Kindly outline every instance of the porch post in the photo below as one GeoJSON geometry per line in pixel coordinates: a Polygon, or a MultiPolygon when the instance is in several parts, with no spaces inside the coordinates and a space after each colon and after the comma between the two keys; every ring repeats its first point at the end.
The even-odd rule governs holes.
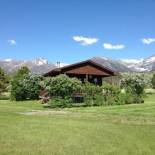
{"type": "Polygon", "coordinates": [[[88,74],[86,74],[86,82],[88,82],[88,74]]]}

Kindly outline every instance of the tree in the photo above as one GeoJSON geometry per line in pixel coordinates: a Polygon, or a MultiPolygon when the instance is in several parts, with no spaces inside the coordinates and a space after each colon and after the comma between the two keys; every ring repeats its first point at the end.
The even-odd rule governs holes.
{"type": "Polygon", "coordinates": [[[25,66],[21,67],[21,68],[17,70],[18,71],[13,74],[13,79],[17,79],[15,80],[21,79],[26,75],[27,75],[32,72],[30,70],[28,67],[25,66]]]}
{"type": "Polygon", "coordinates": [[[23,88],[22,81],[25,77],[27,75],[31,72],[30,71],[28,67],[22,66],[24,67],[22,67],[16,72],[14,74],[12,78],[11,85],[11,99],[14,100],[22,100],[26,98],[24,89],[23,88]]]}
{"type": "Polygon", "coordinates": [[[154,72],[152,79],[152,86],[154,90],[155,88],[155,74],[154,72]]]}
{"type": "Polygon", "coordinates": [[[0,94],[5,91],[6,91],[7,85],[8,87],[9,79],[8,77],[2,68],[0,68],[0,94]]]}

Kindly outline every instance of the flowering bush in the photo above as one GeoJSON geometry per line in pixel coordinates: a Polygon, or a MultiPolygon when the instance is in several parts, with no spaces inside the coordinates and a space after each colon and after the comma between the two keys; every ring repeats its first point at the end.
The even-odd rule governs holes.
{"type": "Polygon", "coordinates": [[[69,78],[68,76],[64,75],[60,75],[58,76],[46,79],[44,83],[44,85],[45,89],[49,92],[51,96],[58,96],[62,98],[66,98],[64,97],[69,96],[71,97],[73,94],[74,93],[81,92],[82,90],[82,82],[79,80],[75,78],[69,78]]]}
{"type": "Polygon", "coordinates": [[[40,83],[40,82],[42,79],[42,77],[38,75],[29,74],[25,75],[24,73],[24,75],[21,79],[21,77],[18,79],[14,79],[11,84],[12,84],[11,93],[11,99],[19,101],[20,100],[25,100],[29,99],[29,100],[33,99],[31,100],[38,99],[39,97],[39,93],[41,88],[40,83]]]}
{"type": "Polygon", "coordinates": [[[133,102],[135,103],[139,103],[143,102],[143,99],[142,99],[145,93],[144,90],[145,86],[146,88],[147,82],[144,78],[145,77],[137,75],[135,76],[127,76],[123,78],[122,78],[121,82],[121,86],[124,90],[125,88],[126,93],[131,94],[133,97],[133,102]]]}
{"type": "Polygon", "coordinates": [[[43,78],[43,77],[39,75],[30,74],[26,76],[25,77],[24,79],[20,81],[24,91],[25,91],[25,93],[26,99],[30,99],[34,100],[35,99],[39,99],[39,93],[41,89],[41,87],[40,83],[43,78]]]}

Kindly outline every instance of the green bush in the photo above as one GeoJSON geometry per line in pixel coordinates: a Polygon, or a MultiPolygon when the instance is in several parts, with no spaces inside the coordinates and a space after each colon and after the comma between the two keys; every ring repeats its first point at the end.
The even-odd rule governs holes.
{"type": "Polygon", "coordinates": [[[11,99],[14,100],[19,101],[26,100],[30,99],[29,100],[33,99],[32,100],[40,98],[39,97],[39,93],[41,89],[40,82],[42,79],[42,77],[38,75],[34,75],[30,74],[26,68],[25,67],[21,69],[15,74],[11,83],[11,99]]]}
{"type": "Polygon", "coordinates": [[[154,72],[152,79],[151,83],[152,81],[152,86],[154,90],[155,88],[155,74],[154,72]]]}
{"type": "Polygon", "coordinates": [[[56,96],[58,97],[53,97],[49,102],[49,106],[52,108],[59,108],[72,107],[73,102],[72,98],[68,97],[63,98],[56,96]]]}
{"type": "Polygon", "coordinates": [[[109,83],[105,83],[101,86],[97,86],[93,84],[87,83],[84,86],[85,102],[86,106],[94,106],[111,105],[116,105],[129,104],[134,103],[134,97],[131,93],[127,92],[122,93],[120,88],[118,86],[107,84],[109,83]]]}
{"type": "Polygon", "coordinates": [[[25,76],[29,74],[30,72],[30,71],[27,67],[23,66],[24,67],[21,67],[18,71],[14,73],[11,81],[11,92],[10,96],[11,100],[18,100],[16,101],[25,100],[26,98],[26,93],[22,83],[23,79],[24,81],[25,76]]]}
{"type": "Polygon", "coordinates": [[[120,88],[114,85],[109,85],[111,84],[104,83],[103,87],[102,85],[103,90],[103,94],[106,105],[111,105],[124,104],[120,101],[122,100],[120,93],[121,95],[121,91],[120,88]]]}
{"type": "Polygon", "coordinates": [[[136,75],[137,76],[130,76],[126,77],[121,80],[121,86],[124,90],[125,88],[126,93],[131,95],[133,98],[133,103],[139,103],[144,101],[143,98],[145,94],[145,91],[144,90],[146,86],[146,82],[144,78],[140,76],[136,75]]]}
{"type": "Polygon", "coordinates": [[[11,83],[11,97],[10,95],[11,100],[21,101],[26,99],[26,93],[24,88],[22,84],[22,80],[18,80],[17,82],[17,80],[13,80],[11,83]]]}
{"type": "Polygon", "coordinates": [[[103,105],[104,100],[102,91],[102,87],[89,83],[85,83],[83,86],[83,90],[85,95],[84,98],[85,96],[85,104],[88,106],[96,106],[103,105]]]}
{"type": "Polygon", "coordinates": [[[120,93],[118,97],[120,99],[118,100],[120,104],[130,104],[134,103],[134,98],[132,94],[130,93],[120,93]]]}
{"type": "Polygon", "coordinates": [[[50,78],[46,78],[42,84],[43,88],[48,91],[52,99],[51,99],[49,103],[50,107],[54,107],[52,108],[59,107],[71,107],[73,102],[73,94],[80,93],[81,91],[81,94],[83,89],[82,84],[83,83],[79,80],[75,78],[69,78],[68,76],[64,75],[58,75],[58,76],[50,78]]]}
{"type": "Polygon", "coordinates": [[[39,99],[39,93],[41,89],[41,87],[40,83],[43,78],[43,77],[39,75],[29,74],[30,75],[26,75],[24,79],[20,82],[23,82],[21,83],[23,90],[25,93],[26,99],[34,100],[35,99],[39,99]]]}
{"type": "Polygon", "coordinates": [[[44,83],[44,85],[45,89],[49,92],[51,96],[57,96],[62,98],[69,97],[67,96],[71,97],[74,93],[81,92],[82,92],[82,82],[79,80],[75,78],[69,78],[68,76],[64,75],[60,75],[58,76],[46,79],[44,83]]]}
{"type": "Polygon", "coordinates": [[[7,90],[7,89],[9,82],[9,78],[6,73],[5,73],[3,69],[0,68],[0,95],[7,90]]]}
{"type": "Polygon", "coordinates": [[[46,79],[44,83],[44,87],[50,92],[52,99],[49,103],[51,107],[70,107],[74,106],[73,101],[73,94],[81,92],[82,95],[83,93],[84,99],[84,104],[81,105],[89,106],[93,106],[112,105],[118,105],[136,103],[142,103],[143,101],[144,87],[145,87],[143,81],[140,79],[134,79],[130,78],[125,79],[123,87],[125,91],[121,93],[121,88],[117,87],[119,86],[112,85],[105,83],[101,86],[96,85],[89,83],[82,84],[81,81],[78,80],[74,78],[70,78],[65,75],[59,75],[59,76],[51,78],[46,79]]]}

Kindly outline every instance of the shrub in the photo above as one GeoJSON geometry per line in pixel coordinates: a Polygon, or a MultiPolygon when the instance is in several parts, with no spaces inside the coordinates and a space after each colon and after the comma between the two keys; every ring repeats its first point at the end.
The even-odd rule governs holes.
{"type": "Polygon", "coordinates": [[[106,105],[110,105],[123,104],[120,100],[121,99],[122,101],[122,98],[120,96],[121,91],[119,87],[105,83],[104,84],[102,87],[103,89],[103,93],[104,99],[106,103],[106,105]]]}
{"type": "Polygon", "coordinates": [[[34,100],[35,99],[39,99],[39,93],[41,89],[41,87],[40,83],[43,78],[42,76],[38,75],[28,74],[30,75],[26,75],[24,79],[20,82],[23,82],[21,83],[23,90],[25,93],[26,99],[30,99],[34,100]]]}
{"type": "Polygon", "coordinates": [[[125,93],[127,92],[122,93],[120,88],[118,86],[107,84],[109,83],[104,83],[101,87],[93,84],[88,83],[84,85],[85,99],[85,104],[88,106],[93,106],[110,105],[115,105],[130,104],[134,102],[134,99],[132,94],[130,93],[125,93]]]}
{"type": "Polygon", "coordinates": [[[104,100],[102,91],[102,87],[89,83],[85,83],[83,87],[84,87],[83,91],[84,89],[85,99],[85,104],[88,106],[92,106],[103,105],[104,100]]]}
{"type": "Polygon", "coordinates": [[[11,88],[11,98],[12,100],[16,100],[18,101],[31,99],[35,100],[33,99],[38,99],[39,97],[39,93],[41,88],[40,83],[40,82],[42,79],[42,77],[38,75],[33,75],[28,73],[30,72],[26,72],[24,71],[23,73],[23,67],[21,72],[21,70],[20,70],[15,74],[11,83],[12,87],[11,88]]]}
{"type": "Polygon", "coordinates": [[[119,98],[118,102],[121,104],[131,104],[135,102],[133,102],[134,100],[133,95],[130,93],[120,93],[118,97],[119,98]]]}
{"type": "Polygon", "coordinates": [[[22,82],[26,75],[27,75],[31,72],[30,71],[27,67],[23,66],[25,67],[21,67],[18,71],[14,73],[11,81],[11,97],[10,95],[11,100],[17,100],[17,101],[21,100],[25,100],[26,98],[26,93],[24,87],[23,89],[23,85],[22,82]]]}
{"type": "Polygon", "coordinates": [[[59,108],[72,107],[73,100],[71,99],[73,98],[67,97],[63,98],[59,97],[53,97],[52,100],[49,101],[49,106],[52,108],[59,108]]]}
{"type": "Polygon", "coordinates": [[[4,90],[5,92],[8,86],[9,80],[9,79],[7,75],[6,74],[3,69],[0,68],[0,96],[2,92],[3,94],[4,90]]]}
{"type": "Polygon", "coordinates": [[[155,88],[155,74],[154,72],[152,79],[151,83],[152,81],[152,86],[154,90],[155,88]]]}
{"type": "Polygon", "coordinates": [[[79,80],[75,78],[69,78],[68,76],[64,75],[60,75],[58,76],[46,79],[45,82],[45,89],[49,92],[51,96],[58,96],[62,98],[65,98],[67,96],[71,97],[73,94],[74,93],[81,92],[82,90],[82,82],[79,80]]]}
{"type": "Polygon", "coordinates": [[[140,103],[140,101],[143,102],[143,101],[142,97],[143,98],[145,94],[144,89],[146,85],[145,79],[142,77],[137,75],[135,76],[129,76],[122,79],[121,83],[121,87],[125,89],[126,93],[132,95],[133,99],[133,102],[136,103],[140,103]]]}
{"type": "Polygon", "coordinates": [[[75,78],[69,78],[68,76],[64,75],[58,75],[58,76],[50,78],[46,78],[44,82],[42,84],[43,88],[49,92],[52,99],[49,101],[49,105],[54,108],[57,107],[68,107],[72,106],[73,100],[73,94],[75,94],[81,92],[82,92],[83,87],[82,86],[82,82],[79,80],[75,78]]]}
{"type": "Polygon", "coordinates": [[[143,82],[144,83],[146,88],[151,88],[152,86],[152,82],[151,84],[152,78],[152,74],[147,72],[148,73],[133,73],[129,72],[131,73],[123,73],[121,74],[122,80],[132,78],[133,79],[137,79],[138,78],[139,79],[140,78],[143,82]]]}

